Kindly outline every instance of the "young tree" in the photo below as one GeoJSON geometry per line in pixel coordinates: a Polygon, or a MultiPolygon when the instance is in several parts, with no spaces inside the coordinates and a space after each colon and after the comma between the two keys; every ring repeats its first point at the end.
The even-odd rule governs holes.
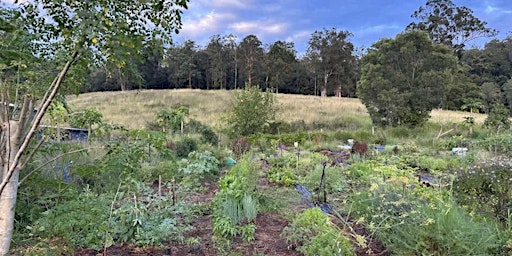
{"type": "MultiPolygon", "coordinates": [[[[137,39],[145,41],[158,37],[169,40],[171,34],[178,31],[181,26],[181,16],[183,9],[187,7],[187,0],[151,0],[141,1],[111,0],[86,1],[68,0],[64,1],[50,0],[33,0],[20,3],[20,8],[25,21],[22,31],[32,34],[36,38],[32,42],[35,46],[34,54],[49,59],[65,60],[59,64],[59,71],[54,80],[47,87],[42,95],[30,94],[28,90],[18,91],[17,98],[24,99],[20,113],[15,117],[10,113],[9,104],[16,87],[9,84],[2,84],[1,89],[2,102],[0,118],[2,130],[1,134],[2,178],[0,185],[0,255],[8,255],[12,234],[19,173],[29,159],[31,154],[27,154],[28,147],[45,113],[63,84],[68,73],[74,65],[111,61],[122,63],[121,59],[116,59],[116,50],[127,46],[127,41],[137,39]],[[33,119],[29,118],[34,100],[41,102],[33,119]]],[[[13,33],[1,26],[0,33],[13,33]]],[[[30,45],[20,45],[18,49],[26,48],[30,45]]],[[[2,52],[5,44],[1,42],[2,52]]]]}
{"type": "Polygon", "coordinates": [[[231,109],[226,118],[228,128],[228,132],[231,137],[246,136],[263,132],[268,125],[274,120],[277,109],[277,102],[274,95],[268,91],[262,92],[257,86],[247,86],[244,90],[238,91],[233,95],[231,103],[231,109]]]}
{"type": "Polygon", "coordinates": [[[366,106],[374,124],[381,126],[393,126],[404,125],[413,126],[420,125],[427,121],[431,110],[439,105],[445,86],[451,75],[457,67],[457,60],[446,46],[435,44],[428,38],[427,34],[421,31],[413,31],[397,35],[395,39],[383,39],[374,44],[367,54],[362,59],[362,76],[358,86],[358,96],[366,106]]]}

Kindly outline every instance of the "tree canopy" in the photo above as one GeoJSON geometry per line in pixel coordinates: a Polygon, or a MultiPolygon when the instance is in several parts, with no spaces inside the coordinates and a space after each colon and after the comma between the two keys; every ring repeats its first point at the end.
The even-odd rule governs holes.
{"type": "Polygon", "coordinates": [[[470,41],[480,37],[490,37],[495,35],[497,31],[488,27],[486,22],[482,21],[473,15],[473,11],[465,6],[457,6],[450,0],[428,0],[425,6],[420,6],[411,16],[419,21],[410,23],[407,27],[408,30],[419,30],[426,31],[434,42],[444,44],[454,48],[455,52],[460,52],[466,45],[470,41]]]}
{"type": "Polygon", "coordinates": [[[358,96],[367,108],[374,124],[381,126],[394,126],[403,125],[414,126],[422,124],[427,121],[431,110],[439,105],[446,84],[451,74],[457,67],[457,60],[446,46],[434,44],[425,33],[417,30],[399,34],[395,39],[383,39],[374,44],[361,61],[362,76],[358,86],[358,96]]]}

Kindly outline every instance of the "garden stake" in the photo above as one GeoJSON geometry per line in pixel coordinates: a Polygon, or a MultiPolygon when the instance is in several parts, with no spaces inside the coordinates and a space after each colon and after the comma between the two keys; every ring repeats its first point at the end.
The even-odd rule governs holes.
{"type": "Polygon", "coordinates": [[[323,189],[323,194],[324,198],[323,202],[325,203],[327,202],[326,199],[325,181],[325,169],[327,164],[328,163],[324,161],[322,164],[323,164],[323,168],[320,182],[319,189],[318,200],[320,203],[320,194],[323,189]]]}
{"type": "Polygon", "coordinates": [[[158,190],[159,198],[158,209],[160,212],[161,208],[162,193],[161,190],[162,178],[160,174],[159,177],[158,190]]]}
{"type": "Polygon", "coordinates": [[[174,176],[171,181],[172,185],[171,184],[172,196],[172,205],[175,206],[176,202],[175,184],[175,181],[174,176]]]}

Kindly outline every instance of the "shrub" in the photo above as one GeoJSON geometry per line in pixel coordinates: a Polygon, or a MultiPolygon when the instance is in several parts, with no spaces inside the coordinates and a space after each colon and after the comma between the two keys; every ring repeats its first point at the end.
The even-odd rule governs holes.
{"type": "Polygon", "coordinates": [[[492,107],[492,108],[489,114],[484,123],[484,126],[500,131],[502,129],[509,129],[510,127],[510,119],[509,121],[510,114],[508,108],[506,107],[502,104],[497,104],[492,107]]]}
{"type": "Polygon", "coordinates": [[[396,177],[399,179],[390,179],[385,182],[375,182],[368,188],[352,195],[349,201],[353,216],[363,222],[370,232],[374,232],[392,253],[398,255],[498,255],[500,248],[500,239],[497,226],[491,222],[482,223],[466,214],[462,209],[458,208],[447,193],[416,186],[410,179],[396,177]],[[403,186],[397,186],[399,182],[403,186]]]}
{"type": "Polygon", "coordinates": [[[250,144],[247,138],[245,137],[239,137],[232,141],[231,145],[231,149],[233,153],[236,157],[240,157],[244,154],[248,152],[250,149],[250,144]]]}
{"type": "Polygon", "coordinates": [[[486,160],[468,168],[468,169],[459,171],[453,184],[453,188],[456,196],[460,203],[469,207],[473,211],[486,213],[496,217],[499,221],[504,222],[510,217],[510,210],[512,206],[512,161],[504,157],[493,158],[495,159],[486,160]]]}
{"type": "Polygon", "coordinates": [[[35,223],[35,228],[37,235],[43,238],[47,238],[60,237],[68,245],[73,248],[81,247],[97,249],[102,248],[105,242],[105,233],[108,229],[108,222],[110,206],[110,199],[107,193],[98,197],[92,193],[86,192],[76,198],[66,202],[63,202],[42,214],[40,218],[35,223]]]}
{"type": "Polygon", "coordinates": [[[277,103],[275,97],[269,92],[263,92],[257,87],[247,85],[245,89],[234,93],[232,100],[230,113],[226,116],[226,121],[228,125],[228,133],[231,138],[242,136],[248,136],[250,135],[264,132],[270,122],[274,120],[277,107],[277,103]]]}
{"type": "Polygon", "coordinates": [[[288,243],[306,255],[355,255],[352,246],[347,238],[342,234],[340,229],[335,226],[330,220],[328,216],[323,213],[319,208],[310,208],[295,217],[291,224],[283,229],[281,236],[285,237],[288,243]]]}
{"type": "Polygon", "coordinates": [[[197,141],[193,138],[186,136],[181,138],[175,142],[176,154],[178,157],[182,158],[186,158],[190,152],[197,150],[198,144],[197,146],[197,141]]]}

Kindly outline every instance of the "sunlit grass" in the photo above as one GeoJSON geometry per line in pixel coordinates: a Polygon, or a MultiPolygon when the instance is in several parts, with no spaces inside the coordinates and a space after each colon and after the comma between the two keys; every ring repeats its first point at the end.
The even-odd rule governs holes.
{"type": "MultiPolygon", "coordinates": [[[[144,128],[147,122],[153,121],[155,115],[159,110],[171,107],[179,103],[190,106],[190,113],[189,117],[216,127],[220,122],[220,117],[229,111],[230,102],[233,91],[217,90],[201,90],[181,89],[179,90],[145,90],[118,92],[98,92],[82,94],[75,96],[68,96],[67,100],[73,111],[79,111],[89,107],[99,110],[104,115],[103,122],[120,124],[130,128],[144,128]]],[[[365,107],[358,99],[329,97],[325,98],[302,95],[278,94],[277,98],[281,108],[277,116],[278,120],[291,122],[303,120],[306,124],[317,123],[333,123],[340,120],[349,120],[355,118],[360,118],[369,123],[369,117],[365,107]]],[[[467,115],[474,117],[477,123],[483,123],[487,115],[456,111],[433,110],[431,121],[439,123],[461,123],[467,115]]]]}

